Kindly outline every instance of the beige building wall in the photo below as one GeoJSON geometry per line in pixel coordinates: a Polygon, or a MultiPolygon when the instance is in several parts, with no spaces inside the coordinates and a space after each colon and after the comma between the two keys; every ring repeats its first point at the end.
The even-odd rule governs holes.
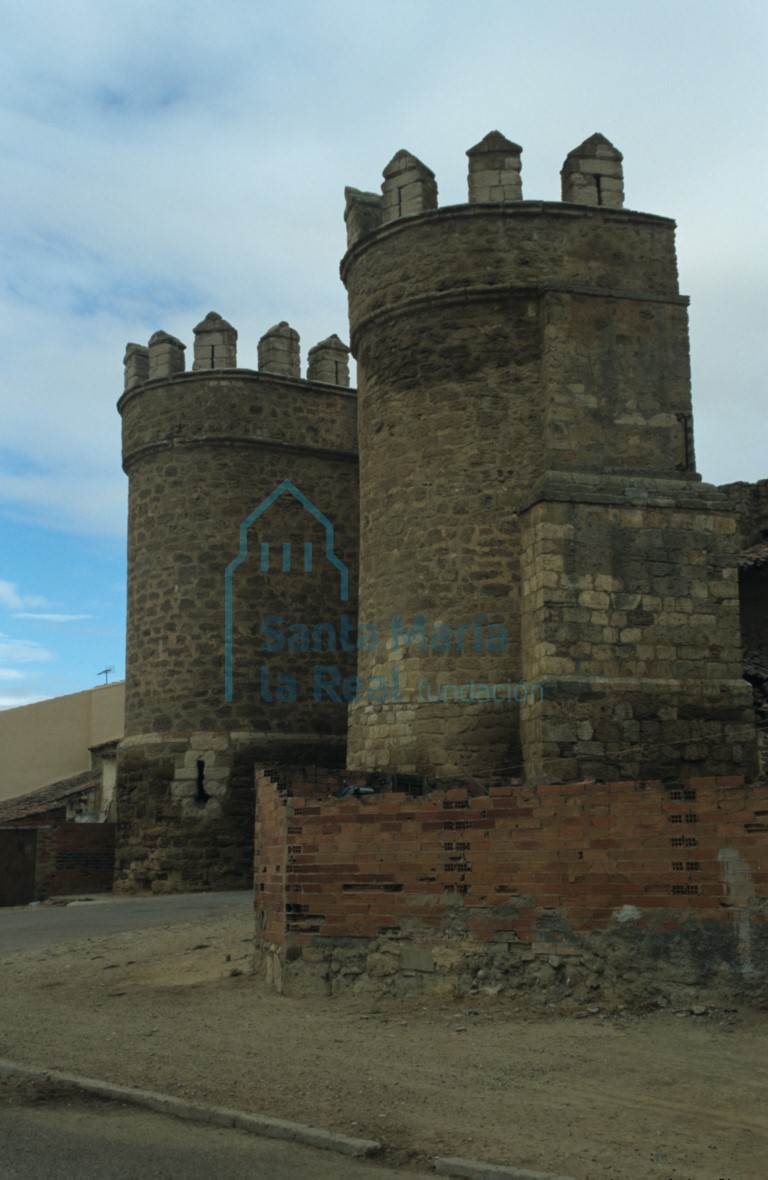
{"type": "Polygon", "coordinates": [[[122,738],[124,730],[125,682],[120,681],[92,689],[0,712],[0,801],[18,796],[89,769],[91,765],[90,747],[106,741],[122,738]]]}

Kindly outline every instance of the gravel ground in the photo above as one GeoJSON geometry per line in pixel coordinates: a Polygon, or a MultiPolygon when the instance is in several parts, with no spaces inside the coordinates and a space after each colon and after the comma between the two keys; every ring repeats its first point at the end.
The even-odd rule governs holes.
{"type": "Polygon", "coordinates": [[[385,1141],[388,1163],[423,1168],[434,1155],[464,1156],[571,1175],[580,1180],[765,1180],[768,1155],[766,1013],[745,1008],[645,1014],[595,1012],[563,1017],[535,997],[524,1004],[489,996],[453,1004],[441,1001],[376,1002],[351,999],[290,999],[275,995],[251,974],[252,917],[245,907],[234,912],[158,929],[96,937],[50,951],[18,951],[0,956],[0,1053],[2,1057],[283,1118],[385,1141]]]}

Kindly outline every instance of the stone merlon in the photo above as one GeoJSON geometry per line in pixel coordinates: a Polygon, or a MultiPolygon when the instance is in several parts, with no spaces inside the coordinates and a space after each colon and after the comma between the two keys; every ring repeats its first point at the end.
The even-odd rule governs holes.
{"type": "Polygon", "coordinates": [[[466,152],[469,159],[468,194],[470,203],[516,200],[522,200],[521,171],[521,155],[523,148],[507,139],[497,131],[491,131],[476,145],[466,152]]]}
{"type": "Polygon", "coordinates": [[[622,162],[623,156],[601,133],[595,133],[568,154],[561,171],[562,189],[562,198],[564,202],[619,208],[623,207],[624,195],[622,162]]]}

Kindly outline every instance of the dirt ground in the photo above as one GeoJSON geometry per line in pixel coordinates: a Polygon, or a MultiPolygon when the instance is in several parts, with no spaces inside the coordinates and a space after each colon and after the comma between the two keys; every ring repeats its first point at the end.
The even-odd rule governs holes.
{"type": "Polygon", "coordinates": [[[435,1155],[457,1155],[565,1174],[583,1180],[764,1180],[768,1176],[767,1013],[744,1008],[638,1014],[589,1011],[565,1018],[534,999],[524,1006],[496,997],[473,997],[460,1003],[419,1000],[368,1003],[351,999],[289,999],[275,995],[250,973],[252,919],[245,913],[172,927],[99,938],[51,952],[23,952],[0,960],[0,1056],[19,1062],[54,1068],[383,1140],[388,1163],[424,1168],[435,1155]]]}

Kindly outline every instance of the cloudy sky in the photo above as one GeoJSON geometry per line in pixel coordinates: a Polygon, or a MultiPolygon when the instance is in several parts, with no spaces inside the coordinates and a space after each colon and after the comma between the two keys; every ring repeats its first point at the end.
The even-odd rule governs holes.
{"type": "Polygon", "coordinates": [[[761,346],[767,310],[765,261],[767,10],[763,0],[652,0],[637,6],[610,0],[553,0],[541,5],[509,0],[217,0],[8,0],[0,6],[0,422],[0,708],[93,686],[106,666],[123,676],[126,481],[120,469],[118,415],[124,346],[165,328],[192,346],[192,327],[213,308],[239,328],[239,364],[255,368],[258,337],[283,318],[300,332],[304,350],[333,331],[346,337],[345,300],[337,265],[344,250],[343,187],[377,190],[383,167],[398,149],[407,147],[435,171],[443,205],[466,200],[466,150],[494,127],[523,146],[524,198],[559,199],[559,170],[567,151],[598,130],[623,150],[627,206],[677,218],[681,289],[690,296],[698,462],[704,478],[717,483],[768,476],[762,410],[765,382],[761,346]]]}

